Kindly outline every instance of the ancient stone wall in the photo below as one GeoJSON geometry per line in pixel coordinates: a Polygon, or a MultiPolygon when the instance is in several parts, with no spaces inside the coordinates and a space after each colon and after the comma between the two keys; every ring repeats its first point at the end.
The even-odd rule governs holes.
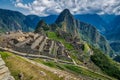
{"type": "Polygon", "coordinates": [[[15,80],[11,75],[9,70],[6,66],[5,63],[1,57],[1,54],[0,57],[0,80],[15,80]]]}

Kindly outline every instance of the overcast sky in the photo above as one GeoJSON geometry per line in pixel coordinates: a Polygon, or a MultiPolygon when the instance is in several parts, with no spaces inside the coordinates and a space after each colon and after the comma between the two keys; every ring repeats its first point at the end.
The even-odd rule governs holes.
{"type": "Polygon", "coordinates": [[[59,14],[62,10],[66,8],[70,10],[72,13],[73,14],[90,14],[88,13],[93,14],[118,14],[116,15],[120,14],[120,0],[0,0],[0,8],[15,10],[19,11],[25,14],[35,14],[41,16],[45,16],[53,14],[59,14]]]}

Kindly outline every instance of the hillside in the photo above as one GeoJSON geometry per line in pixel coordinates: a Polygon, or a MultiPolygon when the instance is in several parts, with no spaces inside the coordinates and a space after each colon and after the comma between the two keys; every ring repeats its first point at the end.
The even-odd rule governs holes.
{"type": "MultiPolygon", "coordinates": [[[[49,25],[43,21],[40,21],[37,26],[36,28],[36,32],[38,30],[39,33],[41,30],[41,28],[44,28],[42,29],[46,31],[49,30],[54,30],[52,31],[59,30],[57,31],[61,30],[67,33],[73,37],[77,37],[84,41],[88,42],[90,45],[95,46],[98,48],[99,48],[105,53],[110,55],[111,57],[113,54],[112,50],[109,44],[105,38],[105,37],[100,34],[95,27],[91,25],[80,21],[75,19],[73,15],[71,14],[69,10],[66,9],[62,12],[61,13],[56,20],[54,24],[50,25],[49,25]]],[[[63,37],[67,37],[65,36],[61,34],[63,37]]]]}
{"type": "Polygon", "coordinates": [[[12,75],[14,76],[15,80],[22,80],[20,79],[24,80],[22,79],[27,80],[47,80],[45,79],[54,80],[64,80],[62,79],[67,78],[68,74],[69,76],[71,75],[71,78],[68,79],[71,80],[75,80],[74,78],[75,76],[71,74],[68,73],[64,71],[62,71],[58,73],[56,72],[57,70],[50,68],[47,67],[47,66],[40,64],[37,65],[36,63],[29,60],[25,58],[18,56],[12,54],[7,52],[0,52],[0,55],[1,53],[3,59],[5,60],[6,64],[10,70],[12,75]],[[66,75],[62,76],[61,75],[65,73],[67,73],[66,75]]]}
{"type": "Polygon", "coordinates": [[[23,14],[19,12],[10,10],[2,9],[0,9],[0,31],[1,33],[5,32],[21,30],[25,32],[32,31],[35,27],[37,23],[33,21],[34,20],[30,18],[30,17],[23,14]]]}
{"type": "Polygon", "coordinates": [[[106,20],[103,20],[100,15],[94,14],[82,14],[80,15],[75,15],[75,18],[83,22],[90,24],[94,26],[98,29],[100,33],[104,34],[107,29],[106,30],[107,26],[106,20]]]}
{"type": "MultiPolygon", "coordinates": [[[[76,49],[70,50],[73,48],[71,44],[70,46],[70,43],[65,42],[64,39],[57,37],[57,35],[53,32],[47,32],[49,37],[48,40],[55,41],[59,41],[65,45],[65,47],[66,51],[71,52],[66,54],[59,51],[58,52],[57,54],[52,52],[51,54],[50,51],[43,48],[42,52],[43,54],[37,52],[38,47],[35,48],[37,49],[32,49],[33,46],[32,45],[30,49],[30,44],[33,44],[37,46],[35,43],[37,43],[41,36],[39,34],[34,34],[34,37],[32,37],[33,33],[28,33],[22,34],[18,32],[13,34],[12,33],[9,35],[5,35],[1,37],[1,41],[2,41],[3,38],[5,42],[1,42],[4,44],[0,45],[5,48],[0,49],[3,51],[3,50],[7,51],[9,52],[1,52],[0,53],[5,61],[12,74],[15,78],[16,80],[20,77],[17,76],[20,74],[24,75],[24,78],[25,80],[30,79],[30,80],[39,79],[39,78],[44,80],[49,78],[52,78],[52,80],[65,80],[62,78],[60,78],[55,75],[54,74],[60,70],[57,69],[63,70],[63,71],[67,71],[67,73],[65,72],[66,75],[69,74],[75,75],[75,79],[78,78],[77,80],[82,79],[88,80],[97,79],[109,80],[110,79],[114,80],[115,79],[105,75],[110,73],[103,70],[103,72],[99,69],[102,67],[98,68],[96,65],[98,65],[96,62],[102,61],[98,59],[95,59],[96,61],[94,62],[94,56],[97,56],[93,54],[98,54],[95,52],[90,52],[89,54],[89,50],[95,51],[94,50],[86,44],[81,43],[82,46],[83,44],[83,50],[82,47],[78,48],[81,52],[77,52],[77,46],[76,49]],[[37,35],[38,35],[38,38],[34,41],[36,42],[29,42],[30,37],[33,38],[37,37],[37,35]],[[55,68],[55,72],[51,72],[53,69],[49,68],[47,68],[44,66],[42,67],[41,65],[41,64],[43,64],[49,67],[55,68]],[[36,75],[40,75],[35,72],[37,70],[38,72],[38,69],[40,69],[40,73],[42,77],[43,78],[35,76],[36,75]],[[51,74],[46,73],[46,70],[44,72],[44,69],[47,69],[48,72],[50,69],[50,73],[51,74]],[[34,65],[39,63],[40,65],[38,65],[42,68],[37,67],[38,66],[34,65]],[[29,70],[35,75],[31,75],[29,72],[29,70]],[[27,59],[32,59],[34,62],[33,61],[31,65],[31,61],[27,59]],[[21,58],[20,56],[26,57],[26,58],[21,58]],[[45,73],[48,76],[46,77],[44,76],[45,73]],[[55,76],[57,77],[49,77],[50,76],[55,76]],[[48,51],[47,53],[43,51],[48,51]],[[18,62],[19,60],[19,64],[17,64],[18,62]],[[9,40],[6,39],[10,38],[9,39],[9,40]],[[7,43],[9,44],[5,44],[5,43],[7,43]],[[15,45],[16,47],[16,48],[14,47],[15,45]],[[7,53],[10,52],[12,52],[11,53],[7,53]],[[15,54],[10,54],[13,53],[14,53],[15,54]],[[16,55],[20,55],[18,56],[16,56],[16,55]],[[27,38],[25,39],[26,36],[27,38]],[[19,40],[20,42],[17,41],[19,40]],[[92,60],[93,62],[90,61],[92,60]],[[96,64],[95,66],[94,63],[96,64]],[[6,42],[7,41],[9,42],[6,42]],[[29,65],[29,68],[28,67],[29,65]],[[33,67],[30,67],[31,66],[33,67]],[[27,36],[26,35],[27,34],[27,36]]],[[[106,59],[101,62],[106,64],[100,64],[104,66],[105,65],[108,63],[110,65],[106,67],[112,66],[117,63],[111,63],[111,61],[106,63],[106,59]]],[[[112,75],[109,76],[115,77],[119,79],[119,76],[118,78],[115,72],[114,76],[112,75]]],[[[60,76],[64,75],[64,72],[58,73],[60,76]]],[[[104,54],[103,54],[102,58],[107,59],[104,54]]],[[[100,55],[96,57],[95,58],[100,57],[101,54],[102,56],[102,53],[100,53],[100,55]]],[[[61,49],[60,46],[61,45],[58,45],[59,49],[57,50],[61,49]]],[[[118,64],[114,68],[118,69],[118,67],[116,67],[118,64]]],[[[48,43],[46,44],[45,42],[46,46],[48,43]]],[[[57,48],[56,46],[55,50],[57,48]]],[[[44,45],[43,42],[42,44],[44,45]]],[[[49,46],[48,48],[50,48],[49,46]]],[[[74,80],[73,78],[72,80],[74,80]]]]}
{"type": "MultiPolygon", "coordinates": [[[[21,78],[25,80],[47,80],[45,79],[52,80],[83,80],[81,79],[88,80],[115,80],[120,79],[120,64],[112,60],[110,57],[112,57],[115,55],[112,50],[106,39],[99,33],[95,27],[87,23],[85,23],[75,19],[68,9],[63,10],[61,13],[53,24],[47,24],[45,21],[41,20],[38,22],[37,27],[36,27],[34,32],[28,32],[16,31],[4,34],[1,34],[0,39],[0,53],[2,57],[10,71],[12,76],[17,80],[19,80],[19,78],[21,78]]],[[[29,18],[32,20],[40,20],[34,17],[29,18]]]]}

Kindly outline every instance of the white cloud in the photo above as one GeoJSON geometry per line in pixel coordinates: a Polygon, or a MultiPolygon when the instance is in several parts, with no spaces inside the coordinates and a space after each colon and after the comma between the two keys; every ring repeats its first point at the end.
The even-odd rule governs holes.
{"type": "Polygon", "coordinates": [[[18,3],[16,3],[15,6],[21,8],[25,9],[29,9],[30,10],[31,9],[31,5],[29,4],[23,4],[20,2],[18,3]]]}
{"type": "Polygon", "coordinates": [[[71,10],[70,11],[74,14],[92,13],[105,14],[105,13],[110,14],[120,14],[120,0],[33,0],[33,2],[31,3],[25,4],[23,0],[16,0],[15,5],[17,7],[23,8],[28,10],[30,13],[35,14],[42,16],[45,16],[51,14],[56,14],[60,13],[63,9],[67,8],[71,10]]]}

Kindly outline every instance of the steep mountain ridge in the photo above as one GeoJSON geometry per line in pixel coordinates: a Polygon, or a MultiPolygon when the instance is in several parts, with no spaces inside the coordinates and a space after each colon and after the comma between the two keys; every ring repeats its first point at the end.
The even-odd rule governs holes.
{"type": "MultiPolygon", "coordinates": [[[[71,52],[72,53],[70,53],[74,63],[74,60],[78,65],[80,64],[79,61],[82,61],[82,63],[86,64],[89,69],[91,65],[89,64],[93,64],[90,62],[93,62],[102,70],[110,76],[116,77],[118,79],[120,78],[118,74],[120,73],[119,69],[120,68],[116,66],[120,64],[118,64],[109,58],[109,56],[112,57],[115,55],[112,50],[108,42],[99,32],[95,27],[91,25],[80,21],[75,19],[72,15],[68,9],[65,9],[59,16],[56,21],[53,25],[48,25],[47,23],[43,22],[43,24],[39,24],[38,22],[38,25],[35,31],[35,32],[38,31],[38,32],[42,30],[41,29],[46,32],[52,31],[53,32],[52,34],[50,33],[47,34],[47,36],[51,36],[53,40],[57,40],[62,37],[67,42],[72,44],[73,48],[71,48],[71,46],[66,47],[68,48],[66,49],[71,52]],[[82,51],[76,51],[76,49],[82,49],[82,51]],[[55,28],[53,31],[52,28],[52,27],[56,27],[55,28]],[[56,36],[53,33],[55,32],[57,33],[56,36]],[[78,45],[73,45],[76,44],[76,43],[81,45],[76,46],[78,45]],[[83,47],[81,46],[83,43],[83,47]],[[46,26],[47,28],[47,29],[45,28],[46,26]],[[106,55],[107,53],[107,57],[106,55]]],[[[60,41],[62,42],[61,39],[60,41]]],[[[40,22],[42,22],[41,20],[40,22]]]]}
{"type": "Polygon", "coordinates": [[[104,34],[106,30],[107,25],[106,21],[103,20],[100,16],[101,15],[95,14],[82,14],[78,15],[74,15],[75,18],[83,22],[90,24],[94,26],[98,29],[100,33],[104,34]]]}
{"type": "Polygon", "coordinates": [[[70,12],[68,9],[66,9],[62,12],[61,13],[58,17],[55,22],[62,30],[71,34],[71,35],[78,36],[78,34],[79,34],[77,30],[76,21],[74,17],[70,12]]]}
{"type": "Polygon", "coordinates": [[[0,32],[13,31],[21,30],[25,32],[32,31],[35,27],[37,23],[37,21],[33,21],[35,20],[30,18],[30,17],[23,14],[19,12],[10,10],[2,9],[0,9],[0,32]]]}
{"type": "MultiPolygon", "coordinates": [[[[106,80],[113,80],[120,79],[120,69],[119,64],[113,61],[109,56],[113,55],[109,52],[113,52],[112,51],[107,41],[99,32],[95,27],[89,24],[80,21],[75,19],[68,9],[65,9],[59,16],[56,21],[52,24],[48,24],[42,20],[38,22],[35,32],[24,32],[20,31],[7,33],[5,34],[1,34],[0,39],[0,48],[2,51],[6,51],[11,52],[20,56],[22,56],[29,59],[42,63],[47,66],[63,70],[72,73],[81,77],[81,76],[87,80],[99,79],[106,80]],[[105,54],[101,53],[103,52],[107,54],[105,54]],[[107,74],[108,76],[105,75],[107,74]]],[[[13,61],[17,61],[13,59],[16,59],[23,62],[20,63],[24,63],[24,67],[29,65],[26,66],[27,62],[22,59],[17,57],[13,54],[14,57],[8,57],[13,55],[7,55],[10,54],[5,52],[0,52],[0,53],[4,59],[9,61],[9,63],[12,63],[12,69],[13,71],[15,70],[19,70],[21,69],[21,64],[16,66],[15,66],[17,62],[13,63],[12,62],[13,61]],[[19,67],[20,65],[20,69],[15,67],[19,67]]],[[[30,72],[38,71],[37,75],[42,72],[40,72],[32,65],[32,67],[28,68],[34,70],[30,72]]],[[[28,69],[25,68],[24,70],[22,69],[21,71],[23,72],[28,69]]],[[[18,77],[17,74],[19,73],[13,73],[15,74],[14,76],[18,77]]],[[[29,18],[32,20],[36,19],[33,17],[34,18],[29,18]]],[[[25,74],[29,74],[26,71],[25,74]]],[[[35,64],[39,64],[34,62],[33,62],[35,64]]],[[[35,77],[30,77],[31,79],[35,77]]],[[[29,78],[29,76],[26,77],[29,78]]],[[[52,72],[55,73],[57,72],[52,72]]]]}
{"type": "MultiPolygon", "coordinates": [[[[83,40],[84,41],[88,42],[90,45],[95,46],[98,48],[100,48],[105,54],[109,54],[111,57],[113,53],[111,48],[109,44],[105,38],[99,33],[95,27],[91,25],[80,21],[75,19],[73,15],[72,15],[68,9],[66,9],[62,12],[60,13],[62,14],[60,14],[55,22],[57,29],[59,28],[61,30],[66,32],[70,34],[74,37],[76,37],[76,36],[83,40]]],[[[39,27],[43,27],[39,25],[39,26],[37,26],[36,30],[38,30],[38,27],[41,28],[39,27]]],[[[49,28],[48,30],[50,30],[49,28]]]]}

